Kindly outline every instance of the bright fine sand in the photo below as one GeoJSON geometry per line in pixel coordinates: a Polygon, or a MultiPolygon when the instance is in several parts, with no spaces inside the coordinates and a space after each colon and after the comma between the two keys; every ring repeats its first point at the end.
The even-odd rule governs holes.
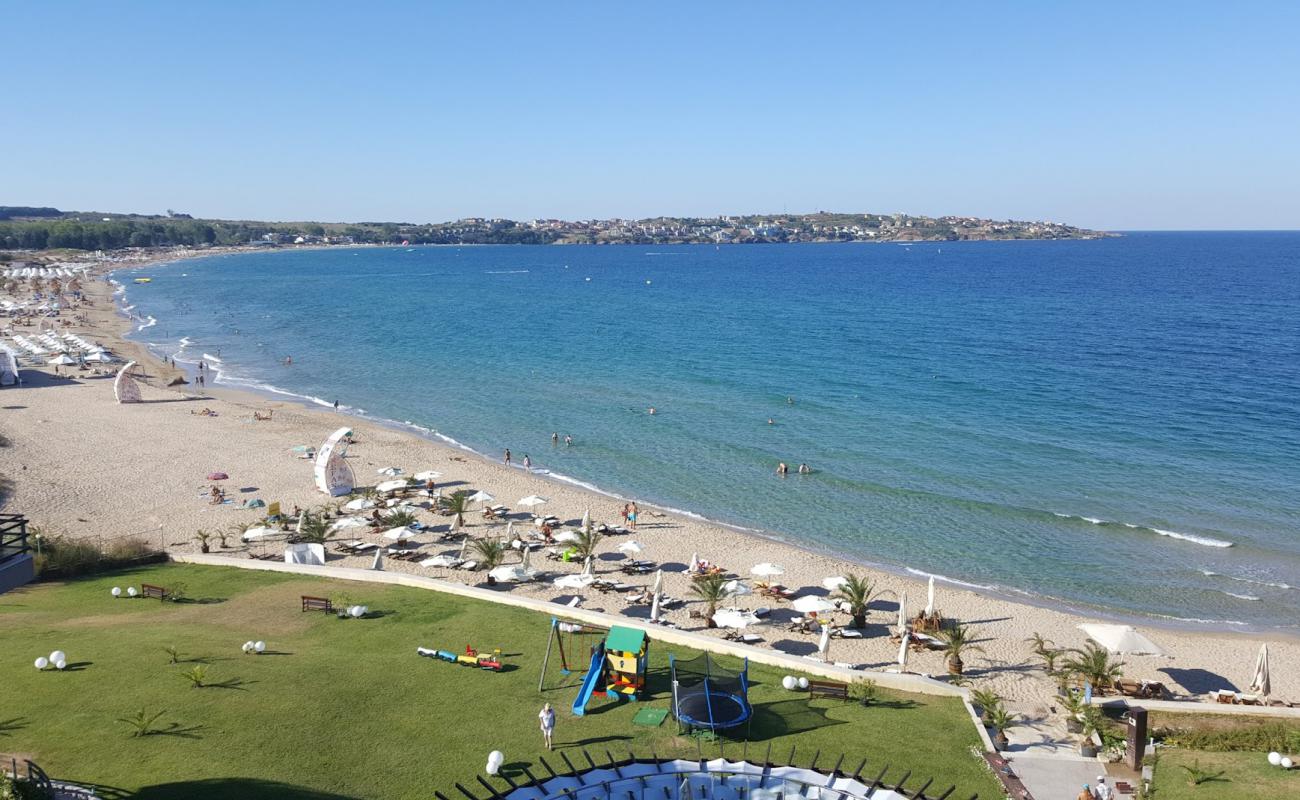
{"type": "MultiPolygon", "coordinates": [[[[63,327],[97,340],[121,356],[141,359],[149,378],[142,404],[117,405],[113,398],[111,366],[102,376],[53,377],[52,368],[23,371],[26,387],[0,390],[0,430],[10,443],[0,450],[0,472],[15,483],[4,510],[22,513],[48,535],[121,537],[133,533],[163,541],[172,553],[199,549],[193,533],[254,522],[263,511],[209,504],[207,473],[221,470],[231,476],[223,485],[236,502],[252,497],[310,508],[329,500],[313,488],[312,464],[289,451],[295,445],[317,446],[337,427],[352,426],[358,441],[348,451],[358,484],[376,484],[380,467],[399,466],[409,475],[424,470],[440,471],[443,490],[484,489],[515,511],[517,500],[533,493],[550,498],[545,511],[575,523],[589,507],[595,522],[617,523],[620,501],[485,460],[419,436],[336,413],[222,389],[162,388],[175,373],[121,337],[129,322],[115,312],[106,281],[88,280],[85,287],[94,304],[84,308],[90,324],[72,326],[66,314],[63,327]],[[273,412],[272,421],[253,421],[253,411],[273,412]],[[218,413],[213,417],[195,414],[205,406],[218,413]]],[[[788,545],[642,506],[642,523],[633,535],[604,538],[597,571],[638,585],[651,577],[627,578],[618,572],[618,544],[632,537],[646,547],[641,557],[665,565],[665,591],[674,598],[690,598],[684,568],[693,553],[748,578],[751,566],[768,560],[784,566],[783,585],[823,595],[822,579],[851,572],[869,575],[883,593],[873,604],[865,640],[833,640],[830,658],[879,670],[893,665],[899,647],[886,636],[895,619],[898,593],[906,592],[911,615],[925,606],[926,587],[920,581],[857,566],[788,545]]],[[[966,670],[976,686],[993,688],[1026,712],[1047,708],[1054,691],[1025,640],[1037,631],[1063,647],[1081,646],[1086,639],[1075,626],[1090,619],[939,584],[937,607],[946,616],[972,624],[983,652],[967,656],[966,670]]],[[[1177,694],[1200,694],[1220,687],[1247,690],[1260,636],[1166,629],[1140,623],[1139,628],[1167,650],[1171,658],[1124,657],[1126,677],[1161,680],[1177,694]]],[[[817,636],[786,631],[783,622],[793,615],[786,604],[746,595],[735,602],[742,607],[773,606],[773,622],[753,629],[767,646],[800,655],[815,652],[817,636]]],[[[1300,641],[1270,638],[1273,696],[1300,701],[1300,641]]],[[[621,595],[587,589],[582,607],[645,618],[646,606],[627,606],[621,595]]],[[[462,582],[485,580],[485,574],[432,569],[387,558],[384,567],[462,582]]],[[[940,676],[946,673],[941,653],[922,652],[910,656],[908,670],[940,676]]],[[[572,595],[547,581],[505,589],[550,599],[572,595]]],[[[688,618],[691,602],[666,614],[684,629],[701,628],[701,620],[688,618]]],[[[505,532],[474,514],[468,518],[474,536],[505,532]]],[[[556,574],[579,568],[535,556],[532,565],[556,574]]],[[[367,567],[371,559],[335,557],[330,563],[367,567]]],[[[425,545],[429,554],[458,551],[458,545],[425,545]]],[[[448,519],[420,511],[422,522],[445,525],[448,519]]]]}

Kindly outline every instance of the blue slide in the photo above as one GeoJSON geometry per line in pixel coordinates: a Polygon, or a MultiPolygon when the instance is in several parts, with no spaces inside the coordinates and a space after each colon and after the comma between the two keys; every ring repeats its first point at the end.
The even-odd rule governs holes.
{"type": "Polygon", "coordinates": [[[573,715],[583,716],[587,705],[603,672],[604,660],[604,643],[602,642],[595,647],[589,669],[585,676],[578,695],[572,706],[573,715]]]}

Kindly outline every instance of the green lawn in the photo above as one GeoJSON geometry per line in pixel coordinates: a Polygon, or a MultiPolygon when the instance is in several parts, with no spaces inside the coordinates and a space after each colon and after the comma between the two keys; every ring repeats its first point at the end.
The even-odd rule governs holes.
{"type": "MultiPolygon", "coordinates": [[[[586,718],[568,712],[581,675],[560,676],[554,654],[545,692],[536,691],[550,620],[543,615],[423,590],[195,565],[166,565],[60,584],[41,584],[0,596],[0,752],[29,756],[57,778],[106,786],[144,798],[290,797],[295,798],[428,798],[434,788],[453,796],[453,781],[474,785],[492,748],[504,751],[508,772],[535,765],[542,748],[535,715],[545,699],[557,707],[556,747],[581,760],[580,746],[596,753],[695,754],[696,742],[678,735],[671,717],[657,729],[631,725],[632,715],[642,706],[668,707],[667,655],[692,656],[692,651],[652,643],[651,700],[623,705],[596,699],[586,718]],[[496,674],[417,657],[416,645],[461,650],[466,644],[503,650],[508,671],[496,674]],[[348,621],[298,610],[302,593],[368,604],[378,618],[348,621]],[[188,603],[111,599],[109,588],[144,583],[185,586],[188,603]],[[143,708],[166,711],[158,723],[174,728],[166,734],[131,739],[129,727],[115,720],[143,708]],[[67,672],[37,672],[31,662],[57,648],[68,652],[67,672]],[[226,685],[193,689],[180,674],[196,662],[207,664],[208,680],[226,685]],[[265,639],[270,655],[244,656],[239,646],[247,640],[265,639]],[[168,645],[191,663],[169,664],[168,645]]],[[[960,796],[1000,797],[994,780],[968,751],[979,739],[957,699],[887,693],[872,708],[821,699],[812,704],[780,687],[780,671],[754,665],[751,698],[756,710],[747,746],[761,756],[770,742],[783,759],[795,744],[803,766],[820,750],[824,768],[846,753],[846,766],[868,757],[872,776],[888,763],[894,781],[910,770],[909,788],[932,776],[940,789],[956,783],[960,796]]],[[[738,757],[743,743],[729,739],[725,755],[738,757]]],[[[717,756],[718,744],[708,744],[704,755],[717,756]]]]}
{"type": "Polygon", "coordinates": [[[1292,800],[1300,796],[1300,770],[1284,771],[1267,763],[1266,754],[1253,752],[1208,752],[1170,748],[1162,750],[1154,776],[1156,791],[1154,796],[1160,800],[1292,800]],[[1195,765],[1214,773],[1222,772],[1221,777],[1195,786],[1191,786],[1189,774],[1183,767],[1195,765]]]}

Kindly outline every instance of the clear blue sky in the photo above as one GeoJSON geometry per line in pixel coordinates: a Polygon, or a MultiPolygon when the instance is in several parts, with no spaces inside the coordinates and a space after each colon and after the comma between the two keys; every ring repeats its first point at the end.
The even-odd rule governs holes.
{"type": "Polygon", "coordinates": [[[11,2],[3,3],[5,116],[0,128],[0,204],[51,205],[66,209],[159,212],[171,208],[205,216],[274,219],[437,221],[471,215],[565,218],[828,210],[957,214],[1055,220],[1108,228],[1300,228],[1300,3],[884,3],[563,3],[11,2]]]}

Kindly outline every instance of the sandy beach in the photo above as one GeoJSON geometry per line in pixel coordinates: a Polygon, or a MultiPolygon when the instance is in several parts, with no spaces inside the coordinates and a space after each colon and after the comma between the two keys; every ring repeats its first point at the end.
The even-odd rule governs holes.
{"type": "MultiPolygon", "coordinates": [[[[312,486],[312,463],[290,451],[297,445],[317,447],[332,430],[349,425],[357,441],[347,450],[358,484],[369,485],[384,479],[377,470],[396,465],[408,474],[436,469],[442,490],[483,489],[517,513],[516,500],[535,493],[551,499],[544,510],[575,524],[587,508],[596,522],[618,524],[621,501],[484,459],[409,432],[329,411],[217,387],[165,386],[181,373],[150,357],[141,345],[122,339],[131,323],[113,308],[112,287],[103,280],[86,281],[88,324],[72,325],[68,314],[59,326],[102,343],[122,358],[140,360],[146,377],[143,404],[121,405],[114,403],[111,368],[98,375],[81,372],[55,377],[52,368],[24,369],[25,387],[0,389],[0,430],[10,444],[0,451],[4,476],[14,482],[4,510],[24,514],[47,535],[115,538],[134,534],[161,542],[172,552],[199,550],[194,533],[256,522],[263,511],[238,507],[249,497],[311,509],[330,500],[312,486]],[[210,504],[208,472],[228,472],[225,488],[234,503],[210,504]],[[254,420],[254,411],[272,416],[269,421],[254,420]],[[206,406],[217,416],[197,415],[206,406]]],[[[822,579],[851,572],[868,575],[878,588],[862,639],[833,641],[831,659],[881,670],[894,665],[898,648],[888,637],[902,592],[913,615],[925,605],[926,587],[922,581],[853,565],[780,542],[642,506],[642,521],[632,535],[605,537],[596,570],[641,585],[648,577],[627,578],[619,572],[619,543],[633,538],[645,547],[642,557],[663,565],[667,594],[689,600],[686,565],[693,554],[747,578],[753,564],[772,561],[786,568],[779,582],[802,593],[824,594],[822,579]]],[[[1022,604],[939,583],[937,606],[944,616],[971,624],[983,649],[967,658],[967,673],[976,687],[991,687],[1027,713],[1045,710],[1055,691],[1026,640],[1038,632],[1061,647],[1081,647],[1087,639],[1076,625],[1098,619],[1022,604]]],[[[1177,695],[1199,695],[1222,687],[1246,691],[1261,637],[1237,633],[1188,631],[1145,624],[1138,626],[1168,652],[1169,658],[1124,656],[1126,678],[1161,680],[1177,695]]],[[[790,604],[747,595],[735,601],[741,608],[772,607],[771,621],[752,630],[764,638],[760,645],[799,655],[815,652],[817,636],[786,631],[790,604]]],[[[1300,701],[1300,640],[1270,637],[1274,696],[1300,701]]],[[[584,590],[583,607],[646,618],[648,606],[627,606],[621,595],[584,590]]],[[[479,583],[485,574],[442,570],[389,559],[383,568],[479,583]]],[[[947,673],[940,652],[913,652],[907,669],[939,676],[947,673]]],[[[573,593],[545,581],[501,590],[563,600],[573,593]]],[[[468,518],[474,536],[504,534],[504,525],[485,522],[477,512],[468,518]]],[[[694,602],[667,612],[667,618],[685,630],[703,627],[687,615],[694,602]]],[[[555,575],[577,571],[579,566],[536,558],[533,564],[555,575]]],[[[335,563],[362,567],[371,559],[337,556],[335,563]]],[[[459,545],[423,545],[430,554],[458,551],[459,545]]],[[[422,522],[445,526],[447,518],[420,511],[422,522]]]]}

